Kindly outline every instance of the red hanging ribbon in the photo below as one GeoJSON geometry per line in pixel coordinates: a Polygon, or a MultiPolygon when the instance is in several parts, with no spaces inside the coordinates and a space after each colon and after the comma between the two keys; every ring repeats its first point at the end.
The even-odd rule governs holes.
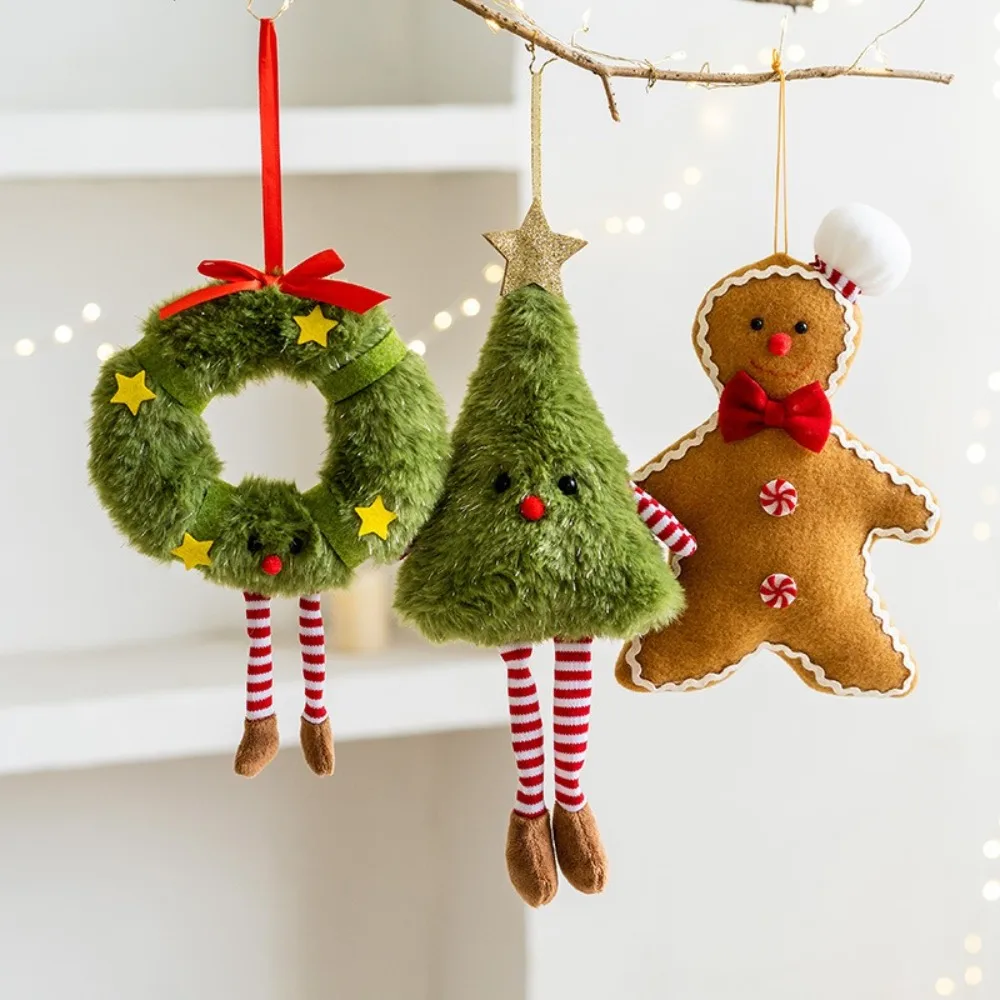
{"type": "Polygon", "coordinates": [[[343,270],[344,262],[334,250],[328,249],[315,254],[285,273],[283,265],[282,177],[280,151],[280,114],[278,78],[277,39],[273,19],[260,19],[259,98],[265,271],[230,260],[204,260],[197,270],[206,277],[224,282],[194,291],[164,306],[159,313],[160,319],[165,320],[185,310],[212,300],[240,292],[258,290],[271,285],[288,294],[361,313],[388,299],[387,295],[359,285],[330,279],[331,275],[343,270]]]}

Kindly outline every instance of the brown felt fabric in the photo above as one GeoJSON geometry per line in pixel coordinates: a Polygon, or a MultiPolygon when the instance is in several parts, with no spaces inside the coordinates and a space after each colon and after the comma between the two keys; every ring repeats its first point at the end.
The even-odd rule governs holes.
{"type": "Polygon", "coordinates": [[[550,816],[547,810],[542,816],[530,819],[512,813],[509,822],[506,846],[506,860],[510,882],[526,904],[536,908],[550,903],[558,891],[558,873],[553,845],[550,816]]]}
{"type": "Polygon", "coordinates": [[[300,727],[300,742],[303,755],[310,769],[319,776],[328,776],[334,773],[335,763],[334,742],[330,720],[328,716],[322,723],[315,724],[302,717],[300,727]]]}
{"type": "Polygon", "coordinates": [[[592,894],[602,892],[607,882],[608,864],[598,827],[589,803],[577,812],[568,812],[557,802],[553,814],[553,830],[556,854],[560,869],[567,880],[574,888],[583,893],[592,894]]]}
{"type": "Polygon", "coordinates": [[[250,778],[255,777],[273,760],[279,749],[279,736],[276,716],[273,715],[263,719],[244,721],[244,735],[237,751],[234,763],[234,769],[237,774],[250,778]]]}
{"type": "MultiPolygon", "coordinates": [[[[743,441],[726,444],[716,428],[703,441],[646,478],[641,485],[676,514],[698,539],[698,551],[681,565],[688,606],[674,625],[642,637],[637,657],[642,679],[657,686],[703,680],[735,664],[765,641],[805,654],[825,674],[825,685],[798,659],[785,657],[811,687],[829,692],[833,681],[846,689],[899,694],[910,673],[875,614],[868,596],[862,550],[872,529],[898,527],[906,531],[926,529],[932,512],[921,497],[830,436],[821,454],[810,453],[781,430],[767,429],[743,441]],[[758,501],[762,485],[778,478],[790,481],[800,495],[797,510],[785,517],[768,516],[758,501]],[[798,600],[785,609],[768,608],[759,598],[760,583],[773,572],[791,575],[798,587],[798,600]]],[[[742,368],[758,380],[776,399],[811,381],[828,382],[843,346],[846,327],[843,310],[828,287],[800,277],[773,277],[730,290],[718,300],[709,315],[709,343],[723,382],[742,368]],[[793,336],[793,350],[782,359],[767,354],[766,337],[801,320],[809,323],[809,333],[793,336]],[[763,317],[767,325],[759,335],[748,326],[754,315],[763,317]],[[761,359],[779,375],[761,374],[750,365],[761,359]],[[833,323],[834,306],[842,319],[833,323]],[[786,361],[791,375],[780,374],[786,361]]],[[[634,683],[628,642],[619,657],[616,677],[631,690],[649,690],[634,683]]]]}
{"type": "MultiPolygon", "coordinates": [[[[719,369],[718,379],[724,384],[740,370],[745,370],[774,398],[782,398],[801,386],[817,381],[827,387],[827,381],[837,368],[837,359],[844,349],[846,327],[843,307],[825,284],[819,281],[793,275],[750,280],[747,284],[732,287],[714,302],[709,318],[708,342],[712,359],[719,369]],[[783,357],[776,357],[767,351],[769,338],[776,333],[787,333],[792,339],[791,351],[783,357]],[[795,327],[799,321],[806,321],[810,330],[805,334],[796,334],[795,327]],[[750,326],[754,318],[764,319],[764,327],[758,332],[750,326]]],[[[777,254],[736,271],[733,275],[741,275],[751,270],[763,270],[773,265],[807,267],[787,255],[777,254]]],[[[855,305],[854,314],[859,330],[856,342],[860,341],[861,314],[855,305]]],[[[693,335],[698,336],[697,320],[693,335]]]]}

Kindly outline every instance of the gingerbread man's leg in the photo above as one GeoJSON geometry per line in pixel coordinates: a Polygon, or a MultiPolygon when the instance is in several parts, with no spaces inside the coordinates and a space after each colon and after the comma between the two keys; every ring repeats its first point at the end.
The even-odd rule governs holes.
{"type": "Polygon", "coordinates": [[[691,688],[707,687],[724,679],[745,656],[754,651],[764,638],[759,603],[745,609],[721,599],[717,594],[696,592],[699,588],[689,588],[687,607],[678,620],[666,628],[626,642],[618,658],[616,676],[620,684],[634,691],[647,691],[667,685],[683,686],[688,681],[691,688]]]}
{"type": "Polygon", "coordinates": [[[785,632],[784,644],[800,656],[780,653],[806,682],[819,691],[840,694],[877,694],[899,697],[909,694],[916,684],[915,668],[902,640],[885,631],[883,623],[875,614],[862,583],[851,596],[819,610],[813,608],[809,617],[785,632]]]}

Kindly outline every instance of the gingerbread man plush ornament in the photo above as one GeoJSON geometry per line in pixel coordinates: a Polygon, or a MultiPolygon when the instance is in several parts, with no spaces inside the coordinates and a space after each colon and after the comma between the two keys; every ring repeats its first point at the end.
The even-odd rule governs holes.
{"type": "Polygon", "coordinates": [[[762,648],[778,653],[814,689],[840,695],[905,696],[913,690],[917,671],[910,654],[883,608],[872,579],[870,549],[882,536],[923,543],[935,533],[940,514],[930,491],[833,421],[829,399],[845,377],[861,338],[860,294],[883,294],[900,283],[910,263],[910,245],[894,221],[867,206],[851,205],[828,214],[815,237],[816,261],[811,267],[780,253],[728,275],[707,293],[694,324],[694,343],[702,365],[721,394],[718,412],[636,474],[640,486],[670,507],[699,540],[699,551],[682,565],[688,607],[673,625],[626,642],[616,666],[619,683],[636,691],[703,689],[730,676],[747,656],[762,648]]]}

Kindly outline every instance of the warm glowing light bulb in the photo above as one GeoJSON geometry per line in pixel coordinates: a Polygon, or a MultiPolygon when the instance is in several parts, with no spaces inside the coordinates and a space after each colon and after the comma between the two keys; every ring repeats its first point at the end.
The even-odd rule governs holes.
{"type": "Polygon", "coordinates": [[[955,990],[955,983],[950,979],[942,976],[935,984],[935,991],[939,996],[946,997],[951,996],[955,990]]]}
{"type": "Polygon", "coordinates": [[[60,344],[67,344],[73,339],[73,331],[68,325],[61,325],[56,327],[53,333],[53,336],[56,342],[60,344]]]}
{"type": "MultiPolygon", "coordinates": [[[[986,541],[990,539],[991,535],[991,528],[989,522],[976,522],[973,526],[973,537],[978,541],[986,541]]],[[[1000,853],[996,856],[1000,857],[1000,853]]]]}
{"type": "Polygon", "coordinates": [[[115,350],[113,345],[109,343],[101,343],[96,350],[96,354],[99,360],[104,361],[108,360],[113,355],[115,350]]]}
{"type": "Polygon", "coordinates": [[[994,840],[987,841],[983,846],[983,852],[986,858],[993,860],[1000,858],[1000,840],[992,839],[994,840]]]}
{"type": "Polygon", "coordinates": [[[645,223],[644,219],[638,216],[633,216],[628,218],[625,225],[627,230],[630,234],[637,235],[642,233],[645,228],[645,223]]]}
{"type": "Polygon", "coordinates": [[[610,234],[618,234],[622,232],[624,227],[623,221],[620,217],[614,216],[605,220],[605,230],[610,234]]]}
{"type": "Polygon", "coordinates": [[[786,53],[788,59],[792,62],[796,63],[801,62],[805,55],[805,51],[803,46],[799,44],[792,44],[787,48],[786,53]]]}
{"type": "Polygon", "coordinates": [[[446,330],[452,326],[453,322],[453,316],[447,311],[441,311],[434,316],[433,324],[437,330],[442,331],[446,330]]]}
{"type": "Polygon", "coordinates": [[[417,339],[410,342],[408,345],[409,350],[419,356],[423,356],[426,352],[426,344],[421,340],[417,339]]]}
{"type": "Polygon", "coordinates": [[[985,899],[990,902],[995,902],[1000,900],[1000,881],[990,880],[983,886],[982,894],[985,899]]]}
{"type": "Polygon", "coordinates": [[[681,207],[682,201],[681,195],[676,192],[669,192],[664,196],[663,203],[665,208],[671,211],[675,211],[681,207]]]}
{"type": "Polygon", "coordinates": [[[705,132],[713,136],[719,136],[726,132],[728,124],[728,118],[726,113],[719,105],[711,105],[703,109],[701,116],[701,123],[705,132]]]}
{"type": "Polygon", "coordinates": [[[18,356],[25,357],[32,355],[35,351],[35,344],[30,338],[21,338],[14,345],[14,351],[18,356]]]}
{"type": "Polygon", "coordinates": [[[85,322],[90,323],[96,322],[101,317],[101,308],[97,303],[91,302],[85,305],[82,310],[82,317],[85,322]]]}
{"type": "Polygon", "coordinates": [[[966,968],[964,975],[965,983],[970,986],[977,986],[981,984],[983,980],[983,972],[981,968],[977,966],[971,966],[966,968]]]}
{"type": "Polygon", "coordinates": [[[985,460],[986,454],[986,449],[981,443],[974,443],[969,445],[966,453],[968,461],[973,464],[980,464],[985,460]]]}
{"type": "Polygon", "coordinates": [[[464,315],[468,317],[473,317],[479,314],[481,310],[481,305],[478,299],[470,297],[464,300],[461,305],[461,310],[464,315]]]}
{"type": "Polygon", "coordinates": [[[502,281],[504,274],[504,268],[498,264],[489,264],[483,270],[483,276],[488,283],[493,284],[497,284],[502,281]]]}
{"type": "Polygon", "coordinates": [[[983,942],[981,936],[977,934],[968,934],[964,942],[965,951],[970,954],[978,954],[982,949],[983,942]]]}
{"type": "Polygon", "coordinates": [[[685,169],[683,173],[683,179],[686,184],[691,185],[697,185],[702,178],[702,173],[698,168],[693,166],[685,169]]]}

